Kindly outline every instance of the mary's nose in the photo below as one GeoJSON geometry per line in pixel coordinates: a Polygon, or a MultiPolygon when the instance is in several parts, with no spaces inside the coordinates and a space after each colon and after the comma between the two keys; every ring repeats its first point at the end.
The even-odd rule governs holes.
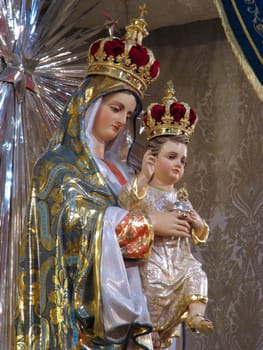
{"type": "Polygon", "coordinates": [[[124,126],[126,124],[127,120],[127,115],[123,113],[120,118],[119,121],[118,121],[121,126],[124,126]]]}

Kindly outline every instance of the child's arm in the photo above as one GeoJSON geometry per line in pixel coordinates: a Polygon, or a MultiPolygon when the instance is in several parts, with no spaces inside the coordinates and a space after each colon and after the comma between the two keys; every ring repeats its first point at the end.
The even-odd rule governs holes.
{"type": "Polygon", "coordinates": [[[191,224],[192,228],[192,233],[191,231],[192,238],[195,244],[207,243],[205,242],[207,241],[209,234],[209,227],[205,221],[199,215],[194,209],[192,209],[189,214],[187,221],[191,224]]]}
{"type": "Polygon", "coordinates": [[[143,158],[142,162],[141,171],[137,176],[137,189],[139,194],[142,193],[146,192],[146,188],[152,177],[154,172],[156,158],[151,154],[151,150],[147,150],[144,155],[143,158]]]}
{"type": "Polygon", "coordinates": [[[142,201],[145,197],[147,192],[147,185],[152,177],[154,170],[155,157],[152,156],[150,149],[144,153],[142,162],[141,171],[138,175],[135,175],[127,184],[123,186],[118,196],[120,206],[128,210],[132,210],[136,207],[138,202],[142,201]]]}

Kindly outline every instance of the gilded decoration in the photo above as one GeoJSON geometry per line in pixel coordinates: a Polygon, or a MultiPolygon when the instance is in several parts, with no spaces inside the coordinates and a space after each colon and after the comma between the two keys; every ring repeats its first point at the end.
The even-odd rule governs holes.
{"type": "MultiPolygon", "coordinates": [[[[162,74],[155,86],[145,97],[145,103],[159,98],[165,81],[172,78],[175,82],[177,97],[186,99],[194,105],[200,116],[199,124],[196,129],[186,173],[188,189],[196,207],[208,220],[211,230],[211,235],[207,247],[196,247],[195,254],[203,263],[208,272],[210,299],[207,315],[215,321],[216,333],[208,338],[187,333],[186,350],[248,350],[261,350],[263,346],[262,336],[263,332],[262,319],[263,308],[262,287],[262,205],[263,201],[262,184],[262,147],[263,123],[262,92],[257,96],[237,63],[240,52],[235,57],[230,49],[213,3],[205,0],[198,1],[180,1],[180,6],[186,10],[183,14],[173,0],[168,3],[176,10],[167,12],[167,8],[151,2],[149,9],[157,21],[164,19],[181,26],[157,29],[147,41],[162,63],[162,74]]],[[[16,279],[17,247],[22,229],[25,203],[28,199],[32,165],[46,147],[52,131],[58,124],[60,115],[69,96],[86,74],[86,62],[80,62],[80,57],[86,57],[87,43],[96,32],[84,32],[87,22],[82,6],[77,7],[78,21],[86,25],[79,31],[72,30],[72,5],[74,1],[69,0],[66,8],[63,1],[50,2],[49,10],[54,16],[45,16],[45,32],[39,30],[38,13],[35,8],[22,7],[14,11],[13,2],[5,0],[0,8],[3,31],[10,34],[2,38],[6,48],[1,66],[1,146],[1,193],[2,197],[1,224],[1,290],[0,341],[2,349],[13,349],[12,315],[14,311],[15,284],[20,284],[22,293],[27,284],[24,274],[16,279]],[[12,46],[17,30],[22,30],[18,40],[22,47],[26,46],[28,57],[24,60],[24,51],[16,51],[19,62],[7,59],[13,57],[12,46]],[[63,58],[55,54],[62,38],[59,29],[62,22],[63,28],[62,34],[69,37],[63,46],[68,52],[63,58]],[[19,79],[6,81],[6,61],[19,79]],[[62,10],[64,15],[59,22],[55,20],[55,12],[61,14],[62,10]],[[54,45],[46,46],[49,34],[54,45]],[[33,63],[30,58],[37,50],[38,54],[33,63]],[[72,48],[78,48],[79,55],[72,54],[72,48]],[[57,30],[57,36],[51,35],[51,31],[57,30]],[[12,165],[12,179],[8,176],[12,165]],[[18,15],[16,20],[12,20],[14,15],[18,15]],[[26,97],[21,103],[21,95],[26,97]],[[53,74],[55,80],[49,78],[53,74]],[[16,95],[20,96],[19,103],[16,95]]],[[[254,12],[251,16],[261,33],[261,24],[256,15],[256,1],[252,0],[246,3],[240,0],[247,10],[254,12]]],[[[53,136],[52,150],[56,150],[63,137],[63,131],[60,127],[53,136]]],[[[67,253],[65,257],[66,265],[77,263],[76,255],[67,253]]],[[[23,336],[18,336],[18,350],[28,350],[23,336]]],[[[32,349],[36,349],[39,330],[35,328],[30,330],[30,336],[35,333],[32,349]]],[[[89,21],[100,19],[101,11],[88,13],[89,21]]],[[[43,321],[46,331],[46,348],[50,350],[48,329],[43,321]]],[[[137,156],[141,154],[141,140],[135,147],[137,156]]],[[[87,87],[86,92],[88,101],[93,93],[87,87]]],[[[78,247],[78,240],[71,243],[73,251],[78,247]]],[[[32,269],[36,288],[38,277],[32,269]]],[[[127,6],[120,2],[119,11],[127,6]]],[[[93,179],[101,185],[104,181],[93,179]]],[[[34,4],[43,6],[38,0],[34,4]]],[[[29,224],[33,233],[36,229],[29,224]]]]}

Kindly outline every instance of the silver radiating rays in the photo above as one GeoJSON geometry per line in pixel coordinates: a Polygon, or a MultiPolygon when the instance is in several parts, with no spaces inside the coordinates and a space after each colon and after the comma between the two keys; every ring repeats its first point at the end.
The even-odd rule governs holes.
{"type": "MultiPolygon", "coordinates": [[[[31,172],[33,164],[46,147],[51,134],[58,122],[66,101],[76,87],[85,76],[87,67],[86,58],[89,39],[106,27],[104,23],[101,27],[82,29],[78,29],[77,24],[81,17],[74,14],[79,1],[73,0],[42,1],[38,0],[0,0],[0,143],[1,147],[0,156],[0,283],[1,287],[0,298],[0,349],[13,349],[14,338],[13,331],[13,320],[15,313],[15,297],[17,281],[18,251],[19,243],[23,226],[23,219],[31,177],[31,172]]],[[[100,1],[95,1],[81,16],[86,16],[93,11],[100,1]]]]}

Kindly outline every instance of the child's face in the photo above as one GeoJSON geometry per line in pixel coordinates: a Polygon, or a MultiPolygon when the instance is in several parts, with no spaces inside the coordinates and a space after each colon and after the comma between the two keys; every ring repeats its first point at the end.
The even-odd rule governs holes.
{"type": "Polygon", "coordinates": [[[154,173],[154,180],[161,184],[165,185],[169,185],[177,183],[183,176],[186,162],[187,154],[187,146],[182,143],[169,140],[163,144],[156,158],[155,168],[154,173]]]}

